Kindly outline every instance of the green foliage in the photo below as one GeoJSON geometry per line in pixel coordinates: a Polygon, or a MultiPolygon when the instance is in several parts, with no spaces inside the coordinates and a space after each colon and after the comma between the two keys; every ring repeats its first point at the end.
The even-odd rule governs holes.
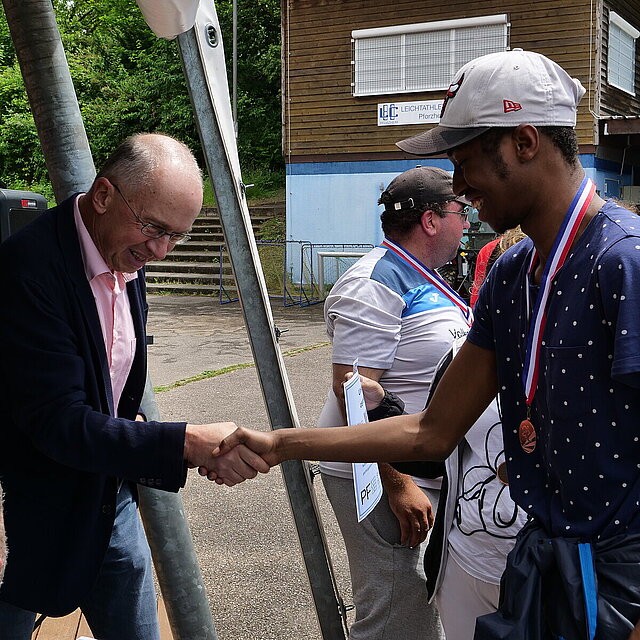
{"type": "Polygon", "coordinates": [[[285,273],[284,269],[285,259],[285,244],[262,244],[258,246],[258,252],[267,290],[270,296],[280,296],[283,294],[285,282],[285,273]]]}
{"type": "Polygon", "coordinates": [[[203,206],[207,207],[211,207],[216,206],[216,201],[215,196],[211,182],[209,176],[205,176],[204,185],[203,206]]]}
{"type": "MultiPolygon", "coordinates": [[[[201,161],[202,155],[176,43],[159,39],[148,29],[134,0],[52,0],[95,162],[98,167],[118,143],[128,135],[141,131],[160,131],[176,136],[193,148],[201,161]]],[[[251,3],[240,3],[238,22],[238,90],[239,152],[247,183],[274,183],[265,190],[275,191],[284,182],[283,161],[280,148],[280,0],[255,0],[251,3]],[[260,179],[252,176],[253,167],[259,167],[260,179]]],[[[0,176],[11,188],[31,188],[52,197],[45,165],[4,13],[0,13],[0,176]]],[[[232,0],[221,0],[216,4],[225,46],[229,78],[231,83],[232,0]]]]}
{"type": "Polygon", "coordinates": [[[256,234],[257,239],[261,241],[272,242],[284,242],[286,239],[286,224],[284,216],[273,216],[262,223],[256,234]]]}
{"type": "MultiPolygon", "coordinates": [[[[250,167],[243,170],[242,175],[243,181],[246,186],[246,197],[249,202],[280,201],[284,200],[285,173],[283,168],[274,170],[250,167]]],[[[209,177],[207,176],[204,182],[204,206],[215,206],[216,202],[214,191],[209,177]]]]}
{"type": "Polygon", "coordinates": [[[34,183],[45,183],[50,193],[45,165],[33,119],[30,110],[19,67],[16,60],[6,20],[0,20],[0,103],[2,110],[0,114],[0,177],[8,186],[18,189],[23,189],[34,183]]]}
{"type": "Polygon", "coordinates": [[[243,171],[243,180],[246,186],[246,195],[248,200],[252,201],[270,199],[284,200],[284,195],[285,175],[283,170],[271,170],[260,167],[249,167],[243,171]]]}

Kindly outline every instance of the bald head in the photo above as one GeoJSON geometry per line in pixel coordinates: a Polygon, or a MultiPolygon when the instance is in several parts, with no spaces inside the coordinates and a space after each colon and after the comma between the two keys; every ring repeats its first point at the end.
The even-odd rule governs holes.
{"type": "Polygon", "coordinates": [[[162,260],[174,246],[173,238],[188,234],[202,206],[203,188],[201,172],[193,155],[186,145],[170,136],[144,133],[132,136],[125,140],[108,159],[88,192],[78,200],[78,206],[85,225],[96,247],[110,269],[115,271],[132,272],[139,270],[150,260],[162,260]]]}
{"type": "Polygon", "coordinates": [[[187,174],[191,179],[197,179],[202,187],[202,175],[196,160],[191,151],[185,144],[172,137],[162,134],[139,133],[129,137],[119,146],[107,160],[98,174],[96,180],[103,177],[118,184],[127,184],[136,190],[142,190],[156,177],[159,172],[187,174]]]}

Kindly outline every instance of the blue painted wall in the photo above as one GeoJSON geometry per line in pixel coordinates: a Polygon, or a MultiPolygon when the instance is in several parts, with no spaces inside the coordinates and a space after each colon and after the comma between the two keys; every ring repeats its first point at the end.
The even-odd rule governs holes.
{"type": "MultiPolygon", "coordinates": [[[[420,164],[427,166],[436,166],[448,171],[454,170],[452,164],[447,159],[421,159],[411,160],[326,163],[300,163],[287,165],[286,192],[287,239],[322,244],[363,243],[378,244],[382,238],[379,218],[382,208],[376,204],[381,192],[398,174],[420,164]]],[[[599,192],[604,197],[618,197],[620,186],[632,184],[630,169],[620,175],[620,164],[595,158],[593,154],[583,154],[581,160],[588,176],[594,181],[599,192]]]]}
{"type": "Polygon", "coordinates": [[[287,165],[286,190],[287,240],[303,240],[320,244],[365,243],[378,244],[382,238],[379,216],[382,210],[377,201],[382,191],[397,175],[420,164],[440,167],[451,172],[453,168],[449,161],[443,159],[426,161],[415,160],[327,163],[304,163],[287,165]]]}
{"type": "Polygon", "coordinates": [[[616,198],[620,198],[621,194],[621,187],[633,184],[632,179],[633,176],[631,167],[628,164],[620,174],[620,163],[597,158],[592,154],[586,154],[581,156],[581,160],[587,176],[593,180],[600,195],[604,198],[612,197],[616,198]]]}

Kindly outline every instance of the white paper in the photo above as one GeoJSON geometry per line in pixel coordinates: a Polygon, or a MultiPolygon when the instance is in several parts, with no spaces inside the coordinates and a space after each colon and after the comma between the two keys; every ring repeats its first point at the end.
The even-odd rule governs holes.
{"type": "MultiPolygon", "coordinates": [[[[383,490],[377,462],[353,463],[353,472],[354,488],[358,522],[360,522],[368,516],[378,503],[382,495],[383,490]]],[[[354,364],[354,374],[344,385],[344,390],[347,422],[349,426],[368,423],[366,407],[356,360],[354,364]]]]}

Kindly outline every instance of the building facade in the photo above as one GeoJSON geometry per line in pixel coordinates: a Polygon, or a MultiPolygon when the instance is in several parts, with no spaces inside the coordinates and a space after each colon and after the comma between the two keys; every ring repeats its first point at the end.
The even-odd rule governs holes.
{"type": "Polygon", "coordinates": [[[422,163],[453,170],[447,157],[421,159],[401,152],[394,142],[417,134],[438,123],[441,99],[458,67],[479,55],[518,47],[547,55],[580,80],[587,90],[579,108],[577,127],[582,163],[601,195],[640,202],[640,3],[634,0],[540,0],[536,3],[523,0],[486,1],[470,0],[394,0],[283,0],[283,144],[287,177],[287,239],[315,243],[378,243],[381,239],[377,200],[382,189],[399,173],[422,163]]]}

